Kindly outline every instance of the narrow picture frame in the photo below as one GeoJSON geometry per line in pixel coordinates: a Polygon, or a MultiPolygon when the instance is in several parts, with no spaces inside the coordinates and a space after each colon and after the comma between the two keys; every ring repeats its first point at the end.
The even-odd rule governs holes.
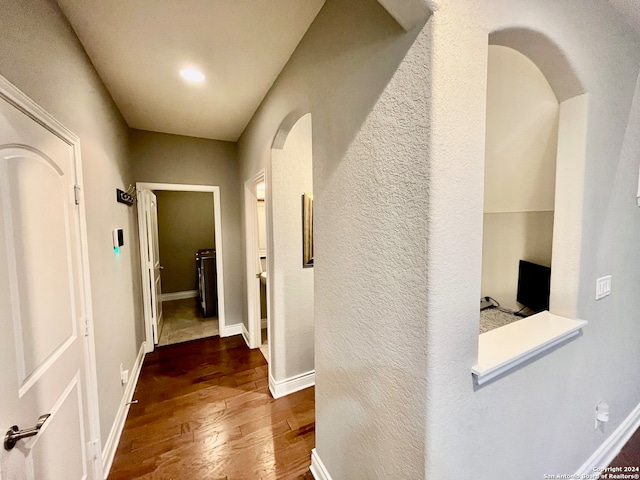
{"type": "Polygon", "coordinates": [[[302,264],[303,268],[309,268],[314,266],[313,239],[313,194],[309,193],[304,193],[302,196],[302,229],[303,239],[302,264]]]}

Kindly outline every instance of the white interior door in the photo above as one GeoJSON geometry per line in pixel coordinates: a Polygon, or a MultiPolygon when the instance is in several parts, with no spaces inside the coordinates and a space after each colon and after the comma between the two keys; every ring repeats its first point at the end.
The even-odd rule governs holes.
{"type": "Polygon", "coordinates": [[[6,479],[31,479],[44,480],[93,478],[95,466],[87,453],[90,434],[87,367],[88,343],[85,334],[86,305],[80,210],[74,198],[77,173],[73,146],[12,105],[0,94],[0,399],[0,434],[16,424],[20,429],[32,429],[42,414],[51,414],[37,435],[21,440],[10,450],[0,447],[0,477],[6,479]]]}
{"type": "Polygon", "coordinates": [[[161,294],[161,273],[162,267],[160,263],[158,231],[157,202],[157,197],[152,191],[146,190],[145,212],[147,241],[147,266],[150,294],[150,308],[154,342],[157,346],[158,343],[163,321],[161,294]]]}
{"type": "MultiPolygon", "coordinates": [[[[245,196],[244,200],[245,206],[245,257],[247,292],[248,332],[247,344],[251,348],[259,348],[262,342],[261,335],[261,310],[260,295],[261,285],[260,275],[262,271],[260,258],[262,254],[266,255],[267,240],[266,211],[266,202],[258,202],[257,186],[265,181],[265,174],[264,169],[251,179],[245,182],[245,196]],[[261,230],[265,233],[260,234],[261,230]]],[[[267,292],[269,287],[267,278],[267,292]]]]}
{"type": "MultiPolygon", "coordinates": [[[[259,258],[266,258],[267,254],[266,222],[266,211],[265,202],[263,199],[262,201],[258,200],[256,204],[257,212],[257,216],[258,248],[258,254],[259,258]]],[[[260,268],[260,272],[263,270],[260,268]]]]}

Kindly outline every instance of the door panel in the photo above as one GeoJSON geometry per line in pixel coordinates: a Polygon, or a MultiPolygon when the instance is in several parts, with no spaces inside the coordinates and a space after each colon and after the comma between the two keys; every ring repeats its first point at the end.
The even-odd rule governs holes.
{"type": "Polygon", "coordinates": [[[33,479],[49,479],[53,480],[66,478],[75,479],[83,478],[85,472],[83,468],[84,438],[82,431],[81,386],[78,377],[74,378],[51,408],[52,416],[45,424],[39,435],[31,438],[25,443],[25,447],[31,450],[28,468],[33,471],[33,479]],[[55,461],[64,457],[65,462],[55,461]],[[59,438],[65,438],[65,442],[59,442],[59,438]]]}
{"type": "Polygon", "coordinates": [[[51,414],[38,435],[18,442],[10,452],[0,447],[0,471],[4,479],[78,479],[90,477],[91,470],[85,447],[88,435],[87,371],[85,361],[86,343],[83,334],[85,310],[80,241],[80,213],[73,196],[76,177],[74,150],[72,146],[0,97],[0,306],[0,393],[0,428],[3,433],[14,424],[21,429],[32,428],[41,414],[51,414]]]}
{"type": "Polygon", "coordinates": [[[76,322],[73,290],[71,286],[74,268],[71,251],[69,225],[66,206],[69,200],[64,177],[58,169],[43,157],[31,152],[22,153],[18,148],[7,149],[2,157],[2,173],[6,181],[6,224],[10,233],[7,238],[15,256],[15,269],[12,280],[17,296],[13,301],[14,326],[21,335],[18,347],[19,378],[21,382],[33,375],[42,364],[67,340],[76,334],[74,326],[76,322]],[[47,318],[43,324],[37,320],[47,318]]]}
{"type": "Polygon", "coordinates": [[[151,190],[145,190],[145,205],[147,257],[147,267],[150,291],[150,309],[154,335],[154,344],[158,343],[163,321],[161,294],[161,269],[159,253],[158,223],[157,216],[157,197],[151,190]]]}
{"type": "Polygon", "coordinates": [[[157,331],[159,336],[162,328],[163,316],[161,294],[161,270],[159,248],[158,217],[157,206],[157,199],[154,194],[151,211],[151,227],[152,244],[154,283],[154,289],[156,302],[155,309],[155,316],[157,323],[157,331]]]}

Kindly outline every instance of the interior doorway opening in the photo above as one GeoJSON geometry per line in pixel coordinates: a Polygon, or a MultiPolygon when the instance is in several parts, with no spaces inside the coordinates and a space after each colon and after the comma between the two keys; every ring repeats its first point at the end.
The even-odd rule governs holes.
{"type": "Polygon", "coordinates": [[[248,327],[243,333],[246,342],[250,348],[259,348],[269,363],[270,328],[268,328],[269,320],[269,279],[267,275],[269,258],[268,253],[268,232],[266,188],[267,186],[266,171],[263,169],[252,178],[245,182],[245,212],[247,283],[248,327]]]}
{"type": "Polygon", "coordinates": [[[267,362],[269,361],[268,332],[267,288],[267,270],[266,266],[267,256],[266,212],[265,183],[261,182],[256,186],[258,235],[259,278],[260,302],[261,336],[261,341],[260,350],[267,362]]]}
{"type": "Polygon", "coordinates": [[[269,388],[275,399],[315,384],[314,355],[314,299],[313,276],[313,226],[312,123],[311,114],[293,112],[285,118],[273,141],[269,169],[261,170],[245,182],[245,226],[246,244],[247,322],[242,332],[249,348],[260,348],[265,337],[268,345],[265,349],[269,370],[269,388]],[[262,220],[266,225],[261,229],[262,220]]]}
{"type": "Polygon", "coordinates": [[[267,194],[269,219],[271,220],[269,284],[271,294],[269,299],[270,355],[270,389],[275,399],[315,384],[314,343],[314,305],[313,212],[313,127],[311,114],[293,111],[284,119],[272,143],[267,194]]]}
{"type": "Polygon", "coordinates": [[[157,346],[171,344],[214,335],[227,336],[225,319],[223,261],[220,196],[219,186],[142,183],[137,183],[139,236],[140,242],[142,283],[146,338],[145,347],[147,352],[151,352],[157,346]],[[163,293],[163,281],[169,292],[163,293]],[[168,264],[162,266],[161,259],[168,264]],[[192,227],[186,225],[191,220],[192,227]]]}

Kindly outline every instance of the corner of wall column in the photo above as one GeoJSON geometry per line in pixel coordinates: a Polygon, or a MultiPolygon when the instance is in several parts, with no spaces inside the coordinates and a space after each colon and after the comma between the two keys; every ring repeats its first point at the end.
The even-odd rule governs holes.
{"type": "Polygon", "coordinates": [[[432,14],[433,10],[433,2],[430,0],[377,0],[380,4],[397,22],[403,29],[407,32],[425,24],[432,14]]]}
{"type": "Polygon", "coordinates": [[[553,239],[550,309],[551,313],[573,319],[577,318],[578,292],[580,276],[580,268],[582,237],[582,220],[583,216],[588,106],[589,94],[582,94],[564,101],[560,105],[560,110],[556,173],[555,205],[553,239]]]}

